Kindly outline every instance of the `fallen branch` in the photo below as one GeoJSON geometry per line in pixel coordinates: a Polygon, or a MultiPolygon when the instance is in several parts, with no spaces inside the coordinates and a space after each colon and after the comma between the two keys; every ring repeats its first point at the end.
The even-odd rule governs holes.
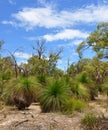
{"type": "Polygon", "coordinates": [[[18,127],[17,126],[22,124],[22,123],[30,121],[27,119],[19,122],[17,122],[15,123],[14,127],[18,127]]]}

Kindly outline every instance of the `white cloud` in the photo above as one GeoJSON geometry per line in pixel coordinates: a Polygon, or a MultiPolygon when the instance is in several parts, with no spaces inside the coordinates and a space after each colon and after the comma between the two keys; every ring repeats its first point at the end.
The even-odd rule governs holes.
{"type": "Polygon", "coordinates": [[[55,34],[48,34],[43,36],[43,38],[44,38],[48,41],[61,40],[69,40],[77,38],[86,38],[88,35],[88,33],[79,31],[80,30],[68,29],[64,29],[66,30],[62,30],[62,31],[55,34]]]}
{"type": "Polygon", "coordinates": [[[83,40],[84,39],[82,39],[78,40],[71,41],[73,42],[69,44],[79,45],[83,40]]]}
{"type": "Polygon", "coordinates": [[[80,39],[78,40],[74,40],[69,43],[63,44],[59,44],[60,47],[73,47],[74,45],[78,46],[83,40],[84,39],[80,39]]]}
{"type": "MultiPolygon", "coordinates": [[[[31,8],[24,8],[18,12],[13,14],[12,15],[13,19],[16,20],[17,26],[26,28],[26,30],[29,30],[34,28],[35,27],[55,28],[59,27],[60,28],[64,28],[72,26],[76,24],[85,23],[98,23],[104,21],[108,21],[108,5],[100,6],[96,6],[92,5],[85,8],[82,8],[78,10],[63,10],[59,11],[55,9],[50,6],[43,7],[31,8]]],[[[8,22],[7,23],[8,24],[10,24],[14,26],[15,25],[8,22]]],[[[6,20],[5,23],[6,24],[6,20]]]]}
{"type": "Polygon", "coordinates": [[[47,41],[51,41],[64,40],[68,40],[77,39],[75,38],[79,39],[77,40],[72,41],[75,43],[69,43],[69,46],[72,46],[72,44],[76,45],[80,44],[78,43],[80,42],[86,38],[88,38],[86,37],[90,34],[89,33],[78,30],[72,29],[63,29],[65,30],[61,30],[61,31],[54,34],[48,34],[41,36],[36,37],[34,36],[28,37],[25,39],[32,41],[36,41],[36,39],[41,38],[46,40],[47,41]]]}
{"type": "Polygon", "coordinates": [[[16,23],[12,21],[8,21],[4,20],[6,21],[2,21],[2,24],[9,24],[15,27],[17,26],[17,23],[16,23]]]}
{"type": "Polygon", "coordinates": [[[31,54],[20,52],[15,52],[15,54],[14,55],[18,58],[24,59],[28,59],[33,55],[31,54]]]}

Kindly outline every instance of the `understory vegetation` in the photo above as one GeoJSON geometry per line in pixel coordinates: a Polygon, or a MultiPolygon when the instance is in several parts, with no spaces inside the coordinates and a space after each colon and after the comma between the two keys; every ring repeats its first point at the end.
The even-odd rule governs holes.
{"type": "MultiPolygon", "coordinates": [[[[88,102],[94,100],[99,93],[107,95],[107,99],[108,97],[108,23],[102,23],[97,26],[95,31],[90,34],[86,40],[80,43],[76,51],[79,55],[79,59],[78,62],[70,64],[65,72],[62,70],[57,68],[57,63],[63,50],[61,48],[55,52],[49,52],[49,56],[46,58],[45,51],[45,41],[42,39],[36,41],[36,46],[32,47],[36,52],[28,59],[27,63],[22,63],[18,65],[14,54],[7,50],[10,55],[3,57],[1,52],[7,49],[3,49],[3,43],[2,39],[0,42],[0,98],[0,102],[6,105],[14,105],[20,110],[25,109],[30,106],[34,102],[39,102],[42,112],[61,112],[65,114],[71,114],[75,111],[81,112],[88,107],[88,102]],[[84,57],[84,49],[89,48],[97,54],[91,59],[84,57]]],[[[82,122],[86,124],[87,129],[91,129],[93,122],[97,122],[97,118],[93,115],[87,115],[82,122]]],[[[87,54],[87,49],[86,52],[87,54]]]]}

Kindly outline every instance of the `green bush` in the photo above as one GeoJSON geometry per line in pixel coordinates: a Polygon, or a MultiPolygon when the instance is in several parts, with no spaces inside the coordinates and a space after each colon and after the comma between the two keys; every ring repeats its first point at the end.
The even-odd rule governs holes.
{"type": "Polygon", "coordinates": [[[82,123],[83,130],[108,130],[108,121],[107,123],[108,119],[108,118],[103,116],[104,115],[99,116],[99,114],[97,117],[97,115],[93,113],[90,113],[86,114],[82,120],[81,125],[82,123]]]}
{"type": "Polygon", "coordinates": [[[14,91],[13,90],[15,85],[16,87],[17,81],[17,80],[13,78],[13,79],[10,80],[5,84],[2,95],[1,96],[2,99],[6,105],[14,105],[15,103],[14,102],[13,95],[14,91]]]}
{"type": "Polygon", "coordinates": [[[87,105],[84,101],[75,99],[73,99],[74,104],[75,106],[75,110],[80,112],[83,111],[83,110],[87,105]]]}
{"type": "Polygon", "coordinates": [[[68,95],[68,89],[65,84],[63,80],[59,79],[58,80],[50,79],[47,81],[47,85],[46,87],[42,89],[40,96],[40,105],[42,109],[43,112],[54,112],[61,111],[61,105],[65,102],[66,102],[68,95]]]}
{"type": "Polygon", "coordinates": [[[44,86],[46,83],[46,76],[42,75],[38,75],[37,78],[38,82],[44,86]]]}
{"type": "Polygon", "coordinates": [[[65,102],[66,103],[62,105],[62,111],[67,114],[72,114],[74,110],[75,111],[79,111],[79,112],[83,111],[83,109],[87,106],[85,102],[84,101],[73,98],[71,98],[65,102]]]}
{"type": "Polygon", "coordinates": [[[88,100],[90,96],[89,91],[85,86],[84,84],[75,82],[76,83],[72,83],[71,88],[72,96],[73,96],[80,99],[88,100]]]}
{"type": "Polygon", "coordinates": [[[77,81],[81,83],[88,83],[89,81],[87,74],[84,70],[83,72],[82,72],[76,76],[77,81]]]}
{"type": "Polygon", "coordinates": [[[35,82],[34,84],[33,78],[16,78],[18,79],[13,79],[9,81],[7,86],[5,88],[3,94],[3,96],[2,96],[4,100],[7,104],[13,104],[14,101],[14,103],[17,107],[19,109],[25,109],[26,107],[30,107],[29,106],[37,97],[39,89],[39,84],[35,82]]]}
{"type": "Polygon", "coordinates": [[[82,123],[84,130],[94,130],[97,120],[97,118],[95,114],[93,113],[90,113],[86,114],[82,120],[82,123]]]}

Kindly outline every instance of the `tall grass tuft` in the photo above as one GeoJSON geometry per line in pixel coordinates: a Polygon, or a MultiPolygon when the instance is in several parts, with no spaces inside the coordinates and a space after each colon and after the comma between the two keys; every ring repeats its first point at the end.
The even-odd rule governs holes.
{"type": "Polygon", "coordinates": [[[61,105],[65,102],[66,102],[68,95],[68,88],[67,88],[65,83],[64,81],[60,79],[56,80],[52,79],[50,79],[47,81],[47,85],[46,87],[42,89],[40,96],[40,105],[43,112],[56,112],[61,111],[61,105]]]}
{"type": "Polygon", "coordinates": [[[4,95],[3,96],[5,101],[8,102],[12,101],[16,105],[18,109],[26,109],[24,108],[29,107],[30,104],[34,101],[38,94],[39,88],[39,84],[35,82],[36,83],[34,83],[32,78],[16,78],[18,79],[13,79],[8,82],[8,86],[6,87],[4,91],[4,95]],[[9,97],[5,98],[5,95],[9,97]],[[7,99],[10,98],[10,100],[7,99]]]}
{"type": "Polygon", "coordinates": [[[62,112],[66,114],[71,114],[75,111],[82,112],[87,106],[87,104],[83,101],[78,99],[72,98],[68,99],[65,103],[65,104],[62,105],[62,112]]]}

